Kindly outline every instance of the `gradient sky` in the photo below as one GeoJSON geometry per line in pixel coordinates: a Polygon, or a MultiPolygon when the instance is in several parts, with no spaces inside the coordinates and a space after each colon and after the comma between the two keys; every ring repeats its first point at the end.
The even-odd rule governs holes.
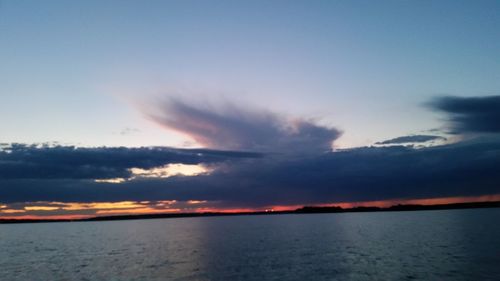
{"type": "Polygon", "coordinates": [[[179,96],[193,100],[228,100],[267,108],[287,114],[317,118],[345,131],[337,145],[346,147],[364,145],[401,135],[416,133],[439,126],[438,116],[429,113],[419,104],[436,95],[472,96],[496,94],[500,85],[499,1],[161,1],[2,1],[0,5],[0,118],[9,122],[0,122],[1,140],[5,142],[37,142],[54,141],[82,145],[161,145],[180,146],[186,138],[165,130],[160,130],[140,115],[133,104],[155,96],[179,96]]]}
{"type": "MultiPolygon", "coordinates": [[[[127,157],[113,150],[91,150],[96,147],[131,147],[150,146],[207,148],[211,154],[220,150],[247,151],[266,154],[294,151],[293,159],[323,151],[333,141],[336,148],[355,148],[365,154],[364,146],[407,143],[452,142],[451,149],[470,146],[489,157],[485,149],[497,148],[498,97],[500,84],[500,1],[177,1],[3,1],[0,6],[0,142],[8,146],[12,143],[34,144],[54,141],[65,147],[73,145],[91,149],[76,152],[87,155],[109,154],[120,159],[127,157]]],[[[0,172],[5,204],[22,204],[22,198],[7,191],[23,184],[11,180],[59,179],[65,168],[56,163],[62,153],[71,160],[79,157],[66,150],[41,150],[36,147],[18,147],[0,157],[0,161],[26,161],[28,153],[40,153],[40,160],[29,159],[31,165],[54,165],[60,168],[19,178],[0,172]]],[[[128,164],[99,164],[99,169],[114,170],[107,176],[95,170],[83,172],[71,179],[100,180],[139,178],[130,168],[147,170],[166,165],[207,165],[204,169],[221,169],[221,159],[166,161],[172,155],[162,150],[166,158],[153,164],[143,159],[146,151],[135,151],[138,155],[128,164]]],[[[463,188],[456,192],[388,193],[386,197],[331,194],[332,198],[342,197],[343,202],[387,200],[402,197],[408,198],[483,196],[500,193],[489,184],[497,179],[477,174],[478,180],[488,179],[485,189],[475,193],[463,188]]],[[[46,197],[27,196],[26,202],[40,201],[67,204],[79,201],[77,195],[58,196],[62,191],[50,191],[46,197]]],[[[275,200],[250,205],[230,197],[230,208],[250,208],[282,204],[275,200]]],[[[222,200],[226,193],[221,190],[219,199],[193,192],[176,202],[202,202],[207,198],[222,200]]],[[[316,162],[337,167],[346,163],[336,159],[321,158],[299,162],[310,168],[316,162]]],[[[134,196],[121,196],[96,198],[83,196],[85,201],[135,201],[134,196]]],[[[349,154],[347,162],[374,159],[371,152],[363,156],[349,154]]],[[[137,194],[137,200],[162,201],[173,199],[162,193],[157,199],[137,194]]],[[[415,155],[405,150],[402,154],[424,160],[427,152],[415,155]]],[[[451,159],[444,152],[436,162],[445,163],[451,159]]],[[[278,165],[283,170],[282,160],[253,166],[278,165]]],[[[399,159],[392,151],[380,149],[391,159],[399,159]]],[[[495,161],[476,163],[494,169],[495,161]]],[[[295,200],[283,200],[283,205],[301,204],[295,200]]],[[[198,157],[196,150],[186,150],[190,157],[198,157]]],[[[230,158],[257,158],[262,156],[226,156],[230,158]]],[[[317,199],[318,192],[307,202],[320,203],[317,199]]],[[[23,173],[9,166],[11,174],[23,173]]],[[[472,160],[469,155],[461,158],[465,163],[472,160]]],[[[188,174],[198,168],[186,167],[188,174]]],[[[347,183],[345,189],[351,190],[353,183],[347,183]]],[[[318,181],[335,180],[329,176],[318,181]]],[[[96,161],[80,164],[92,166],[96,161]]]]}

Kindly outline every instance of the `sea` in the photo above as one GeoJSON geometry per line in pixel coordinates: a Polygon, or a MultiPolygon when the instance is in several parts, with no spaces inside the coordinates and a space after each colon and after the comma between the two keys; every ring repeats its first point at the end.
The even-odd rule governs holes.
{"type": "Polygon", "coordinates": [[[258,215],[88,222],[75,222],[8,224],[0,225],[0,280],[14,281],[19,280],[101,280],[105,281],[122,280],[256,280],[432,280],[500,280],[500,208],[484,209],[392,212],[316,214],[258,215]]]}

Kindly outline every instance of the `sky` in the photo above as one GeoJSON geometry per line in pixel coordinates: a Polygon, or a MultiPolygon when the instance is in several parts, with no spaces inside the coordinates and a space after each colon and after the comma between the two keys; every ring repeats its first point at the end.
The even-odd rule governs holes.
{"type": "Polygon", "coordinates": [[[390,204],[398,202],[451,202],[499,199],[500,189],[500,115],[500,24],[499,1],[50,1],[4,1],[0,1],[0,196],[0,217],[77,217],[108,214],[226,210],[258,210],[287,208],[310,204],[390,204]]]}

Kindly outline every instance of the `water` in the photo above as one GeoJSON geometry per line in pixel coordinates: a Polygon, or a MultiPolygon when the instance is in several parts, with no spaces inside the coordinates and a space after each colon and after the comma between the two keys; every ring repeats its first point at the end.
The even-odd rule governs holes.
{"type": "Polygon", "coordinates": [[[0,225],[0,280],[220,280],[481,280],[500,280],[500,209],[438,211],[257,216],[216,217],[95,222],[0,225]]]}

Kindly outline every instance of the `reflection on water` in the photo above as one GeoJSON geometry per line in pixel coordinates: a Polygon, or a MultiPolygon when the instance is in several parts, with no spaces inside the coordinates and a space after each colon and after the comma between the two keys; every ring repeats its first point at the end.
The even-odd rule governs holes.
{"type": "Polygon", "coordinates": [[[297,215],[216,217],[124,221],[5,225],[0,225],[0,280],[500,280],[500,209],[471,210],[297,215]]]}

